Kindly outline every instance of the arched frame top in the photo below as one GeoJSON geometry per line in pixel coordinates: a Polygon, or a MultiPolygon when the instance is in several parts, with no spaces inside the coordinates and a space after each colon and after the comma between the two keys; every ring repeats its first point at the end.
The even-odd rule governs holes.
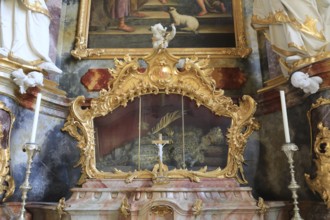
{"type": "Polygon", "coordinates": [[[63,129],[77,139],[81,154],[78,164],[82,166],[82,172],[81,183],[87,178],[95,178],[99,179],[110,178],[125,179],[126,182],[130,182],[137,178],[157,178],[157,171],[141,170],[129,172],[123,172],[119,170],[112,172],[103,172],[96,169],[94,126],[93,119],[97,117],[104,116],[121,106],[125,106],[131,101],[138,97],[149,94],[176,94],[188,97],[196,102],[197,106],[203,105],[216,115],[229,117],[232,121],[226,135],[228,142],[228,153],[227,164],[225,168],[212,170],[202,169],[198,171],[192,171],[185,169],[176,169],[166,171],[166,178],[188,178],[193,181],[197,182],[202,178],[237,178],[239,182],[246,183],[243,172],[244,152],[247,139],[251,133],[260,127],[253,116],[256,109],[256,103],[250,96],[244,95],[238,105],[233,102],[231,98],[224,95],[224,91],[215,88],[215,82],[211,75],[213,69],[208,67],[209,59],[199,59],[196,57],[186,58],[182,69],[178,70],[176,66],[179,61],[179,58],[169,54],[167,50],[154,50],[154,52],[142,59],[147,63],[147,68],[144,72],[139,71],[139,61],[128,56],[121,60],[115,58],[115,69],[110,70],[113,78],[109,84],[109,89],[100,91],[99,96],[92,99],[89,107],[85,108],[85,97],[81,96],[77,97],[73,102],[71,106],[69,115],[63,129]]]}

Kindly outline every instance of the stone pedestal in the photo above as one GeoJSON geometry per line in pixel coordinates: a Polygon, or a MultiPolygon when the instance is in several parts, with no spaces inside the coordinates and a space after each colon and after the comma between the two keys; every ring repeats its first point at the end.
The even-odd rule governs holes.
{"type": "Polygon", "coordinates": [[[259,219],[263,219],[264,214],[261,213],[256,201],[252,196],[250,187],[240,187],[236,180],[232,179],[202,179],[200,183],[191,182],[187,179],[172,179],[169,184],[163,185],[153,185],[152,180],[141,179],[135,180],[131,183],[127,184],[122,180],[114,180],[107,179],[103,180],[89,180],[80,188],[72,188],[73,196],[67,201],[65,210],[70,216],[72,220],[103,219],[174,219],[178,220],[185,219],[251,219],[255,220],[259,219]]]}

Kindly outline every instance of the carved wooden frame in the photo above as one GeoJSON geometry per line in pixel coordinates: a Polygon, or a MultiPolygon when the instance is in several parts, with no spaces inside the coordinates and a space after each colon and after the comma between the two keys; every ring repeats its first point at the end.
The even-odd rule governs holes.
{"type": "Polygon", "coordinates": [[[122,60],[115,59],[115,63],[116,69],[109,70],[114,78],[109,84],[109,90],[102,90],[97,98],[93,98],[89,107],[86,108],[85,97],[81,96],[76,98],[71,105],[69,115],[63,129],[76,139],[81,152],[78,164],[82,166],[82,172],[81,183],[87,178],[95,178],[99,179],[110,178],[124,179],[129,182],[136,178],[149,178],[156,179],[158,174],[154,171],[144,170],[140,170],[132,172],[124,172],[117,170],[114,172],[107,172],[99,171],[96,167],[94,126],[93,119],[102,116],[109,114],[118,107],[127,105],[127,103],[142,95],[163,93],[168,94],[178,94],[188,97],[196,102],[197,106],[203,105],[216,115],[221,116],[229,117],[232,121],[226,135],[228,140],[228,151],[227,164],[224,169],[217,169],[209,171],[202,169],[198,171],[192,171],[185,169],[177,169],[166,171],[164,175],[168,178],[189,178],[190,180],[198,182],[201,177],[210,178],[235,178],[242,183],[246,183],[243,172],[244,152],[247,139],[252,132],[260,127],[253,116],[256,109],[256,102],[248,95],[243,96],[240,105],[234,104],[232,98],[224,96],[224,91],[215,89],[215,83],[211,75],[213,69],[208,67],[209,59],[200,59],[196,57],[186,59],[183,70],[180,71],[176,68],[179,58],[172,55],[165,50],[155,50],[152,54],[143,58],[148,65],[147,69],[143,73],[139,71],[139,60],[127,56],[122,60]]]}
{"type": "Polygon", "coordinates": [[[0,101],[0,111],[3,111],[7,113],[9,117],[10,121],[9,126],[10,126],[6,132],[3,127],[3,124],[0,120],[0,195],[3,194],[2,202],[3,201],[4,201],[14,193],[15,187],[15,183],[13,178],[10,174],[10,142],[10,138],[11,132],[15,118],[11,111],[6,107],[4,103],[0,101]],[[2,146],[4,141],[6,146],[2,146]],[[5,137],[8,140],[4,140],[5,137]]]}
{"type": "MultiPolygon", "coordinates": [[[[152,44],[150,38],[150,48],[88,48],[88,39],[90,15],[91,3],[92,0],[80,0],[79,15],[76,33],[76,39],[74,49],[70,52],[76,59],[108,59],[110,58],[121,57],[127,54],[140,57],[152,53],[152,44]]],[[[170,48],[169,50],[172,54],[183,57],[195,55],[202,57],[210,55],[214,58],[246,58],[252,51],[247,44],[245,32],[242,0],[232,0],[234,24],[235,38],[236,44],[234,48],[170,48]]]]}

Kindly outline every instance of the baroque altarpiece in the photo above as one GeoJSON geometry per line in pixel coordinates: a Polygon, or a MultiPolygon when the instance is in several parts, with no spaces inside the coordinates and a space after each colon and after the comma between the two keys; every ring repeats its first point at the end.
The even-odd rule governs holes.
{"type": "Polygon", "coordinates": [[[240,183],[246,183],[243,170],[244,152],[247,140],[251,133],[259,127],[253,116],[256,109],[256,102],[249,96],[244,96],[237,104],[221,90],[215,88],[215,83],[211,75],[213,69],[209,67],[209,59],[186,58],[183,65],[179,65],[179,58],[172,55],[165,49],[159,49],[141,59],[134,59],[127,55],[124,59],[115,59],[115,69],[109,70],[113,78],[109,81],[108,88],[101,90],[98,97],[90,99],[80,96],[73,101],[69,115],[63,129],[78,140],[78,146],[81,152],[78,164],[82,166],[81,188],[74,188],[72,197],[63,205],[64,209],[73,219],[80,218],[84,215],[92,215],[96,212],[106,217],[130,219],[142,218],[147,219],[162,215],[166,219],[188,219],[197,217],[222,217],[230,215],[237,216],[249,215],[251,219],[262,218],[264,206],[253,199],[250,187],[240,187],[240,183]]]}

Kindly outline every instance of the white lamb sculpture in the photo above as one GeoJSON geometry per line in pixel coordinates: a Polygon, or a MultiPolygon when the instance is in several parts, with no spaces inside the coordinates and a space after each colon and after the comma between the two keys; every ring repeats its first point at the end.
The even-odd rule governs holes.
{"type": "Polygon", "coordinates": [[[38,85],[43,86],[43,74],[39,72],[35,71],[33,71],[29,73],[26,75],[21,68],[16,70],[11,73],[14,83],[19,86],[20,92],[22,94],[26,93],[26,90],[30,87],[34,87],[38,85]]]}
{"type": "Polygon", "coordinates": [[[294,72],[291,77],[291,83],[294,87],[302,89],[305,93],[309,93],[312,94],[316,93],[319,89],[319,83],[320,85],[323,81],[322,78],[317,76],[311,77],[309,77],[308,73],[304,73],[300,71],[296,71],[298,72],[294,72]]]}
{"type": "Polygon", "coordinates": [[[172,30],[172,31],[168,33],[166,32],[167,28],[162,26],[163,25],[159,23],[152,26],[151,25],[151,30],[153,34],[152,41],[154,50],[155,49],[162,49],[167,48],[169,43],[174,37],[176,33],[176,29],[174,24],[171,24],[172,30]]]}

